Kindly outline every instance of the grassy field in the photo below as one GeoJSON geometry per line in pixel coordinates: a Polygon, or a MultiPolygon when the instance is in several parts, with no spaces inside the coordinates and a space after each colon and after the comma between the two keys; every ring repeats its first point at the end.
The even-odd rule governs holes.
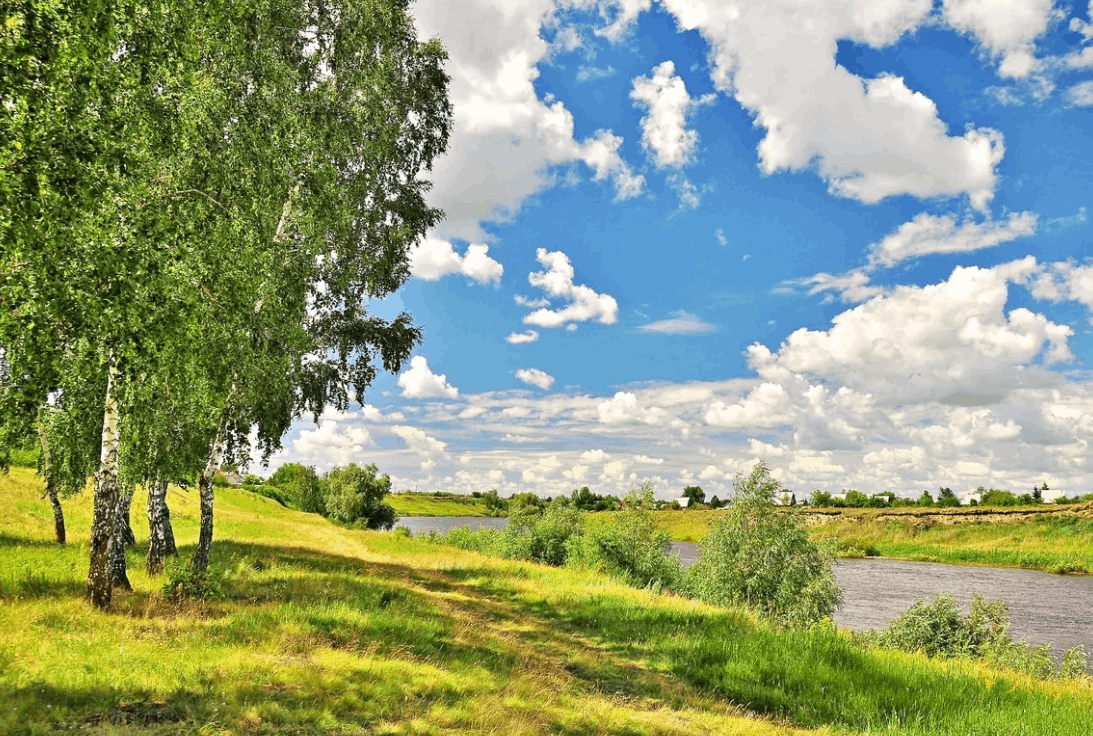
{"type": "Polygon", "coordinates": [[[391,494],[386,499],[395,509],[399,516],[455,516],[478,517],[488,516],[484,502],[480,499],[467,496],[428,496],[405,494],[391,494]]]}
{"type": "MultiPolygon", "coordinates": [[[[1026,568],[1058,573],[1093,574],[1093,514],[1086,508],[1078,514],[1043,516],[1033,521],[1012,523],[976,523],[949,525],[924,523],[913,509],[900,510],[899,520],[878,520],[876,510],[856,510],[844,513],[826,523],[809,528],[814,538],[838,538],[840,556],[856,557],[872,555],[899,559],[1026,568]]],[[[657,511],[657,523],[678,541],[699,542],[708,532],[710,525],[722,510],[657,511]]]]}
{"type": "MultiPolygon", "coordinates": [[[[143,524],[135,523],[139,546],[129,557],[135,593],[121,595],[110,613],[95,612],[82,601],[90,499],[85,496],[67,502],[71,545],[60,550],[50,542],[51,516],[32,472],[15,468],[0,480],[0,733],[180,734],[185,733],[295,734],[798,734],[811,733],[930,734],[1048,734],[1093,732],[1093,689],[1081,682],[1039,683],[960,661],[934,662],[915,655],[863,651],[832,630],[776,631],[745,613],[625,587],[601,576],[495,559],[383,533],[346,530],[241,490],[218,491],[214,563],[225,572],[225,599],[179,603],[158,593],[163,582],[142,574],[143,524]]],[[[184,554],[196,535],[196,495],[172,489],[169,501],[184,554]]]]}

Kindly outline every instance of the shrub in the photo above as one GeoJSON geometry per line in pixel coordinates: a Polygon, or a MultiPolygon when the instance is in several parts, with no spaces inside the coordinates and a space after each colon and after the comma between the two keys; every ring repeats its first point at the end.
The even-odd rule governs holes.
{"type": "Polygon", "coordinates": [[[567,565],[597,569],[622,578],[630,585],[658,590],[671,590],[678,587],[683,579],[683,570],[677,557],[668,557],[671,542],[670,535],[658,528],[652,510],[655,506],[652,488],[648,483],[626,495],[623,510],[612,512],[607,519],[590,527],[585,534],[571,538],[567,565]]]}
{"type": "Polygon", "coordinates": [[[163,594],[177,601],[185,599],[195,599],[199,600],[224,598],[225,594],[223,585],[224,571],[217,566],[211,564],[203,574],[195,570],[190,560],[173,560],[168,562],[165,571],[166,580],[162,590],[163,594]]]}
{"type": "Polygon", "coordinates": [[[980,595],[975,596],[969,617],[962,616],[960,608],[952,594],[941,594],[931,601],[918,600],[910,608],[899,615],[880,636],[881,646],[909,651],[921,651],[932,657],[979,656],[985,653],[988,644],[1005,638],[1008,627],[1008,607],[1004,600],[986,603],[980,595]]]}
{"type": "Polygon", "coordinates": [[[262,484],[251,489],[252,492],[275,501],[283,506],[288,507],[289,505],[286,495],[281,489],[273,485],[267,484],[262,484]]]}
{"type": "Polygon", "coordinates": [[[398,517],[393,508],[383,500],[392,487],[389,475],[377,476],[377,468],[374,464],[362,467],[351,464],[330,471],[324,480],[326,491],[325,502],[329,517],[347,524],[354,524],[373,529],[391,529],[398,517]]]}
{"type": "Polygon", "coordinates": [[[979,505],[984,506],[1014,506],[1018,505],[1018,499],[1012,492],[993,488],[983,493],[980,499],[979,505]]]}
{"type": "Polygon", "coordinates": [[[514,503],[510,508],[510,522],[503,532],[501,538],[501,555],[515,559],[525,559],[559,567],[566,563],[570,539],[582,535],[584,530],[583,516],[581,511],[567,504],[553,503],[542,510],[532,504],[520,505],[514,503]]]}
{"type": "Polygon", "coordinates": [[[287,463],[279,468],[271,477],[269,482],[285,491],[293,506],[302,511],[326,515],[325,490],[313,466],[305,466],[299,463],[287,463]]]}
{"type": "Polygon", "coordinates": [[[715,520],[709,534],[700,545],[700,556],[688,575],[688,588],[698,597],[716,604],[745,605],[783,624],[808,624],[829,617],[841,601],[841,590],[835,585],[832,571],[833,557],[831,547],[811,541],[794,510],[778,510],[773,501],[780,488],[761,461],[746,479],[737,478],[736,498],[725,515],[715,520]]]}
{"type": "Polygon", "coordinates": [[[947,487],[940,487],[937,502],[937,506],[947,508],[958,507],[961,505],[959,499],[951,489],[947,487]]]}
{"type": "Polygon", "coordinates": [[[400,525],[395,527],[392,531],[392,537],[399,539],[412,539],[413,537],[412,531],[408,527],[400,525]]]}

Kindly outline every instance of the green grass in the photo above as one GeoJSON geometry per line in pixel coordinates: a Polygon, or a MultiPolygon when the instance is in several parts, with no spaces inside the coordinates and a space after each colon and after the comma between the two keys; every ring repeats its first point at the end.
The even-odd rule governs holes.
{"type": "Polygon", "coordinates": [[[943,525],[924,527],[909,522],[840,520],[811,529],[815,537],[837,537],[842,548],[852,550],[874,549],[880,556],[912,560],[1025,568],[1058,573],[1093,574],[1093,515],[1041,516],[1033,521],[1016,523],[943,525]]]}
{"type": "Polygon", "coordinates": [[[483,500],[467,496],[431,496],[407,494],[389,494],[385,500],[392,505],[399,516],[455,516],[478,517],[489,516],[483,500]]]}
{"type": "MultiPolygon", "coordinates": [[[[867,553],[898,559],[1034,569],[1055,573],[1093,574],[1093,508],[1076,507],[1064,513],[1039,515],[1035,520],[1009,523],[966,523],[954,525],[931,524],[914,509],[883,510],[858,510],[844,511],[826,523],[809,527],[813,538],[837,538],[839,556],[860,557],[867,553]],[[883,512],[889,519],[876,519],[883,512]]],[[[656,511],[658,526],[669,532],[675,541],[699,542],[706,536],[713,521],[725,512],[718,510],[656,511]]]]}
{"type": "MultiPolygon", "coordinates": [[[[938,663],[911,654],[866,652],[829,629],[784,633],[744,613],[629,588],[602,576],[497,559],[384,533],[347,530],[246,492],[218,491],[214,562],[225,570],[226,599],[177,603],[157,593],[163,583],[143,574],[144,525],[135,523],[139,547],[129,555],[134,593],[120,595],[111,613],[96,612],[82,601],[90,497],[67,501],[70,538],[81,542],[59,549],[50,543],[51,515],[30,470],[0,477],[0,734],[42,734],[68,730],[105,734],[329,734],[799,734],[807,733],[935,734],[1048,734],[1093,732],[1093,689],[1082,683],[1040,683],[962,662],[938,663]]],[[[196,497],[173,488],[169,499],[184,554],[196,536],[196,497]]]]}

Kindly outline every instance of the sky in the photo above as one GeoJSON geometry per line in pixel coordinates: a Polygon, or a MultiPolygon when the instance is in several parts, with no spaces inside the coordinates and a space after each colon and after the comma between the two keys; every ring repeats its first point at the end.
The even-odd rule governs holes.
{"type": "Polygon", "coordinates": [[[447,216],[411,254],[413,276],[395,296],[369,305],[380,316],[410,312],[425,335],[401,374],[379,376],[362,406],[296,422],[269,468],[294,460],[325,470],[352,462],[377,464],[399,490],[532,492],[552,496],[583,486],[616,495],[649,480],[659,498],[677,497],[688,484],[725,498],[736,477],[763,459],[783,486],[801,495],[852,488],[914,496],[944,486],[963,493],[982,485],[1024,492],[1041,483],[1066,494],[1093,492],[1093,462],[1087,462],[1093,430],[1093,223],[1093,4],[1048,0],[420,0],[411,6],[421,38],[439,37],[447,50],[455,124],[448,151],[434,164],[429,201],[447,216]]]}

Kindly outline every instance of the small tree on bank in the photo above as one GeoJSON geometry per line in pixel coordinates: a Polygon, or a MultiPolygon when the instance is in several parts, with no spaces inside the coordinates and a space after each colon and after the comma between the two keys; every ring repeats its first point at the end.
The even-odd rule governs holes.
{"type": "Polygon", "coordinates": [[[362,526],[372,529],[390,529],[398,519],[394,508],[383,500],[391,491],[391,481],[388,475],[377,476],[377,465],[358,466],[351,464],[344,467],[334,469],[323,479],[326,486],[326,507],[330,518],[344,523],[362,526]]]}
{"type": "Polygon", "coordinates": [[[738,478],[735,487],[735,499],[725,515],[715,520],[709,534],[700,544],[700,557],[689,573],[689,586],[695,596],[716,604],[745,606],[784,624],[794,625],[811,623],[829,617],[841,602],[841,591],[835,584],[832,571],[833,555],[831,550],[812,541],[794,511],[779,510],[773,501],[782,490],[761,461],[747,478],[738,478]]]}

